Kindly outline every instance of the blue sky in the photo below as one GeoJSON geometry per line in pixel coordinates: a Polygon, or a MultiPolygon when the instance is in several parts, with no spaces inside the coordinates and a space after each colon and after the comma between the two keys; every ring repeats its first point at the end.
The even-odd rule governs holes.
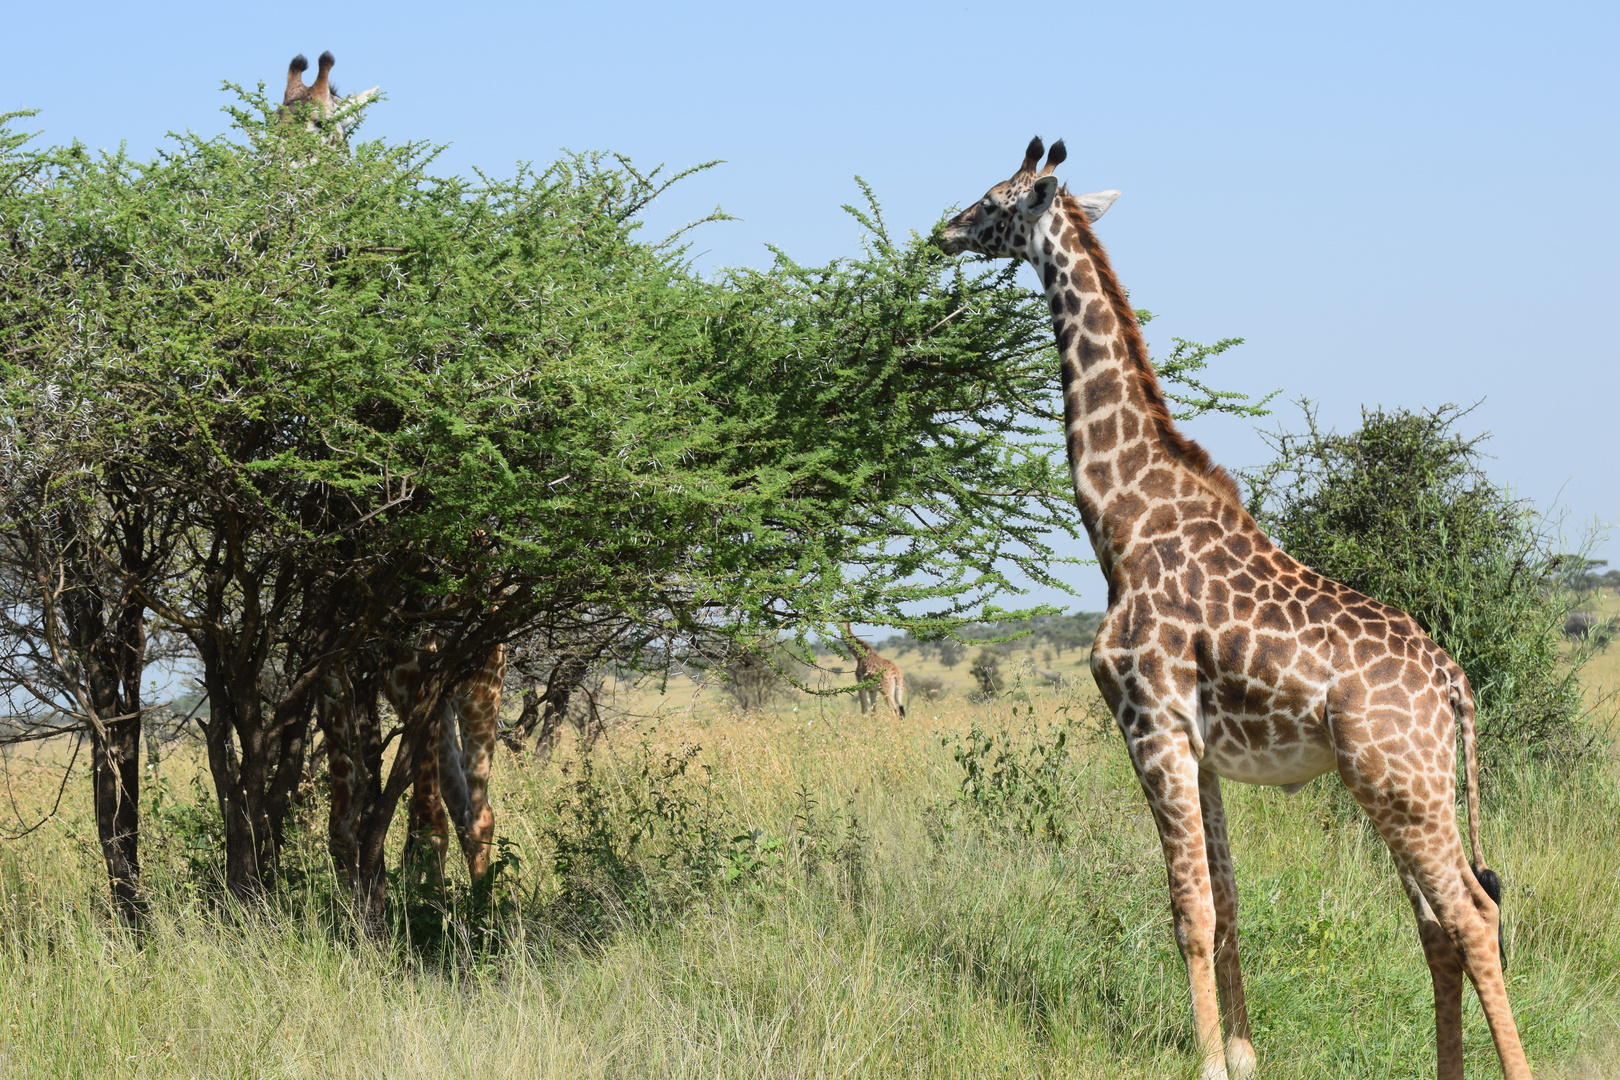
{"type": "MultiPolygon", "coordinates": [[[[508,171],[517,160],[547,161],[561,148],[619,150],[644,165],[728,161],[666,195],[649,213],[659,236],[720,204],[743,221],[705,227],[697,236],[702,265],[765,264],[771,242],[808,261],[853,251],[859,232],[839,207],[856,199],[855,174],[874,184],[892,228],[927,230],[948,205],[968,202],[1013,169],[1030,134],[1065,138],[1071,154],[1061,173],[1077,190],[1124,189],[1098,230],[1135,302],[1159,313],[1147,336],[1163,352],[1172,338],[1246,337],[1212,376],[1217,386],[1315,399],[1327,424],[1353,427],[1360,407],[1482,402],[1468,423],[1491,433],[1492,474],[1541,506],[1560,505],[1571,535],[1593,520],[1620,520],[1620,345],[1612,325],[1620,297],[1617,127],[1620,6],[1591,4],[1118,5],[908,4],[367,5],[30,4],[7,13],[12,56],[0,77],[0,109],[37,108],[44,138],[150,154],[171,130],[222,131],[222,80],[279,87],[293,53],[335,52],[334,78],[345,92],[380,84],[389,99],[370,112],[364,136],[446,142],[445,171],[508,171]]],[[[1267,455],[1250,422],[1211,417],[1188,426],[1225,465],[1258,465],[1267,455]]],[[[1089,567],[1076,572],[1085,608],[1103,605],[1101,575],[1089,567]]],[[[1272,423],[1299,426],[1298,409],[1281,402],[1272,423]]],[[[1599,550],[1620,562],[1620,541],[1599,550]]]]}

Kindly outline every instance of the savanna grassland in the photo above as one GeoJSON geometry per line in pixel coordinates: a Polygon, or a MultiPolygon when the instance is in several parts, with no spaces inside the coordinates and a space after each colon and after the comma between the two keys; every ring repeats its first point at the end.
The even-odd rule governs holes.
{"type": "MultiPolygon", "coordinates": [[[[499,752],[493,787],[503,854],[493,898],[482,906],[455,882],[433,894],[395,892],[389,940],[357,940],[337,904],[324,853],[324,808],[311,785],[275,899],[256,911],[230,907],[210,880],[215,810],[196,751],[182,739],[148,767],[145,866],[152,915],[140,936],[114,925],[82,780],[69,782],[58,814],[29,836],[0,846],[0,1073],[6,1076],[1177,1077],[1193,1075],[1186,986],[1169,928],[1162,865],[1152,825],[1118,742],[1097,725],[1080,650],[1036,662],[1079,677],[1070,689],[1013,685],[995,702],[970,702],[968,668],[900,656],[913,678],[936,676],[946,687],[935,701],[915,695],[907,719],[859,714],[852,699],[786,695],[766,709],[741,714],[714,688],[627,689],[612,700],[621,715],[586,763],[567,740],[547,763],[499,752]],[[962,797],[963,761],[979,768],[978,798],[962,797]]],[[[1411,917],[1382,845],[1329,776],[1295,794],[1229,785],[1248,994],[1264,1076],[1401,1078],[1433,1075],[1431,992],[1411,917]]],[[[1620,921],[1620,771],[1608,756],[1569,772],[1501,764],[1485,775],[1484,849],[1506,878],[1508,977],[1518,1020],[1538,1076],[1599,1077],[1620,1069],[1620,921]]],[[[42,747],[33,766],[13,755],[10,795],[25,819],[55,801],[63,746],[42,747]]],[[[1470,1075],[1497,1074],[1487,1030],[1471,996],[1465,1014],[1470,1075]]],[[[1596,679],[1612,678],[1615,650],[1590,667],[1596,679]]]]}

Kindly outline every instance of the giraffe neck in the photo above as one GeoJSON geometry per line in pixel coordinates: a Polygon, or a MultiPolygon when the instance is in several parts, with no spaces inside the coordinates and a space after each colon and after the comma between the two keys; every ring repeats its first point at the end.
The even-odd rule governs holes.
{"type": "Polygon", "coordinates": [[[1078,507],[1105,577],[1136,540],[1137,523],[1155,506],[1198,491],[1212,492],[1242,514],[1236,487],[1199,446],[1179,434],[1169,416],[1134,315],[1099,242],[1094,238],[1079,202],[1065,192],[1037,224],[1030,260],[1043,282],[1060,354],[1067,454],[1078,507]]]}

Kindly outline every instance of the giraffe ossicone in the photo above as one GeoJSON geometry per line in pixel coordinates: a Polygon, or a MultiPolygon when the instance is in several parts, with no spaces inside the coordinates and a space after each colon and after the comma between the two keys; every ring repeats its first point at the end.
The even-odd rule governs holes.
{"type": "Polygon", "coordinates": [[[1239,969],[1236,892],[1219,779],[1293,787],[1334,768],[1383,836],[1412,906],[1433,983],[1439,1080],[1462,1078],[1461,999],[1464,974],[1474,983],[1507,1080],[1531,1077],[1507,1000],[1500,953],[1499,882],[1481,856],[1473,695],[1463,671],[1405,614],[1314,573],[1277,548],[1246,512],[1236,485],[1171,419],[1135,317],[1091,227],[1119,194],[1070,195],[1052,173],[1066,156],[1060,141],[1037,172],[1044,147],[1038,136],[1029,143],[1020,169],[946,224],[937,241],[944,251],[1027,261],[1042,279],[1060,356],[1068,462],[1080,514],[1109,587],[1108,608],[1094,643],[1091,671],[1119,726],[1160,835],[1169,881],[1175,936],[1188,973],[1202,1080],[1251,1076],[1257,1069],[1239,969]],[[1457,729],[1461,729],[1471,863],[1459,838],[1454,802],[1457,729]]]}
{"type": "Polygon", "coordinates": [[[348,133],[358,121],[361,107],[378,93],[378,86],[347,97],[340,96],[330,80],[330,71],[336,65],[332,53],[328,51],[319,55],[316,81],[306,87],[302,78],[308,67],[308,60],[301,54],[295,56],[289,65],[283,103],[277,111],[279,123],[287,123],[302,119],[308,130],[323,132],[330,143],[337,146],[345,145],[348,133]]]}

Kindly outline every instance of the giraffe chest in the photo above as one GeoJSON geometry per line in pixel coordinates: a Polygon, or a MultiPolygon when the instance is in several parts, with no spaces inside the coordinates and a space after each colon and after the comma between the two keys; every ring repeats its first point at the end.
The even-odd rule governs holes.
{"type": "Polygon", "coordinates": [[[1158,704],[1152,712],[1187,728],[1188,741],[1200,754],[1202,766],[1222,776],[1251,783],[1291,786],[1336,767],[1336,754],[1329,716],[1329,698],[1335,683],[1335,638],[1306,614],[1304,602],[1272,585],[1211,572],[1221,568],[1178,543],[1176,552],[1158,551],[1125,560],[1123,575],[1132,586],[1120,591],[1098,643],[1106,665],[1121,673],[1123,697],[1158,704]]]}

